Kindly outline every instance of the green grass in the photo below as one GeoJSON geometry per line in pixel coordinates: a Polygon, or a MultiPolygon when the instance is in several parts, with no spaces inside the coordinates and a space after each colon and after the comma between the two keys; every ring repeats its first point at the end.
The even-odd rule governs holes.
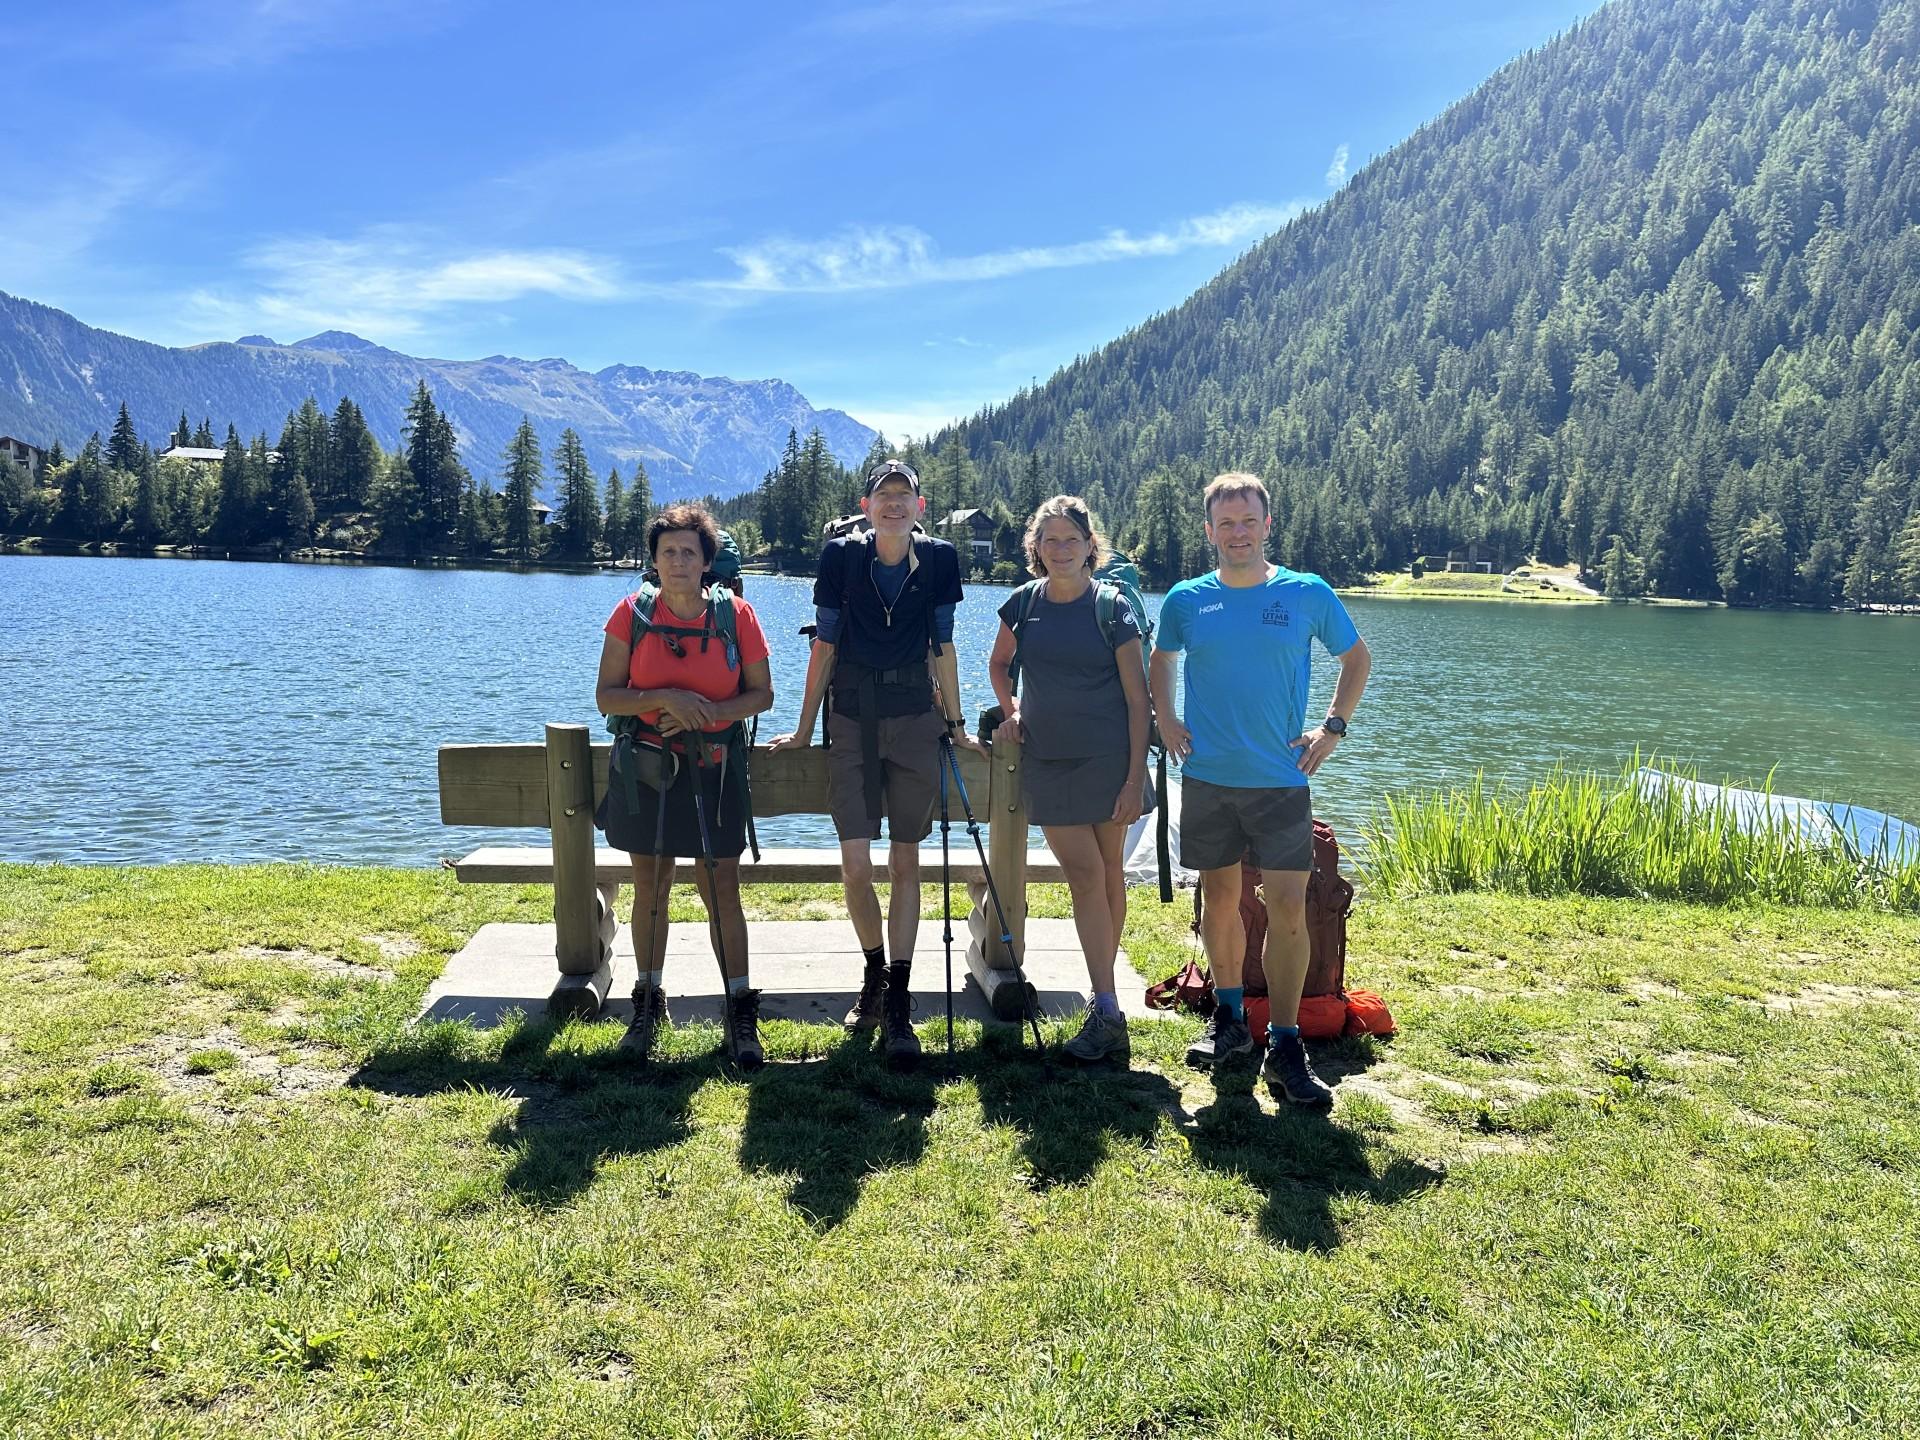
{"type": "MultiPolygon", "coordinates": [[[[711,1027],[680,1028],[644,1075],[614,1061],[615,1025],[407,1028],[424,985],[484,920],[541,918],[545,891],[457,887],[443,874],[293,868],[108,870],[0,867],[0,1434],[15,1436],[1368,1436],[1899,1434],[1920,1400],[1920,1055],[1911,1026],[1920,919],[1865,911],[1476,894],[1368,898],[1353,917],[1351,977],[1387,994],[1402,1035],[1319,1048],[1341,1096],[1330,1120],[1276,1112],[1241,1069],[1212,1082],[1180,1064],[1193,1021],[1138,1026],[1131,1072],[1044,1078],[1009,1030],[965,1031],[957,1074],[889,1075],[869,1046],[822,1027],[769,1025],[770,1070],[747,1082],[719,1066],[711,1027]]],[[[1185,910],[1138,896],[1126,940],[1143,973],[1162,974],[1186,952],[1185,910]]],[[[834,913],[831,892],[758,889],[756,915],[834,913]]],[[[1037,912],[1063,913],[1061,891],[1035,888],[1037,912]]]]}
{"type": "Polygon", "coordinates": [[[1920,914],[1920,856],[1890,863],[1857,864],[1844,850],[1808,843],[1791,824],[1770,821],[1753,834],[1741,831],[1733,806],[1724,796],[1705,806],[1672,789],[1650,794],[1636,784],[1637,756],[1616,775],[1559,769],[1525,789],[1486,786],[1478,776],[1470,787],[1386,797],[1383,816],[1362,827],[1367,876],[1374,886],[1391,895],[1493,889],[1540,896],[1587,894],[1721,903],[1754,900],[1793,905],[1874,908],[1920,914]]]}

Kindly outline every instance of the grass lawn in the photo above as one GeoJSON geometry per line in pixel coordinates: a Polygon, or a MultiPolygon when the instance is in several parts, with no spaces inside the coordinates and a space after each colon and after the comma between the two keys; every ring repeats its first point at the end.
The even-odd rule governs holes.
{"type": "MultiPolygon", "coordinates": [[[[1173,1436],[1890,1435],[1907,1431],[1920,1401],[1920,1052],[1911,1023],[1920,920],[1858,912],[1477,895],[1367,900],[1354,915],[1352,978],[1389,996],[1402,1036],[1318,1050],[1340,1098],[1330,1120],[1274,1111],[1245,1068],[1213,1082],[1180,1063],[1193,1021],[1138,1026],[1131,1072],[1043,1076],[1009,1031],[964,1032],[958,1074],[888,1075],[870,1045],[822,1027],[768,1026],[769,1070],[749,1083],[722,1070],[713,1028],[675,1031],[663,1062],[640,1074],[613,1062],[617,1025],[409,1030],[405,1021],[442,961],[484,920],[545,918],[544,890],[461,889],[440,873],[268,868],[0,868],[0,1414],[5,1436],[1173,1436]]],[[[1185,910],[1139,895],[1126,940],[1144,974],[1164,974],[1185,951],[1185,910]]],[[[766,917],[836,910],[830,892],[760,889],[751,898],[766,917]]],[[[1038,913],[1064,913],[1063,891],[1035,889],[1038,913]]]]}

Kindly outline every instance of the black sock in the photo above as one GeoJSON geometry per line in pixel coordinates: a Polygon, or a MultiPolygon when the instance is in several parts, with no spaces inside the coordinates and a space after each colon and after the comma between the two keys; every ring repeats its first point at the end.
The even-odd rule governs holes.
{"type": "Polygon", "coordinates": [[[866,970],[868,974],[877,974],[885,969],[886,963],[884,944],[871,949],[863,950],[866,970]]]}

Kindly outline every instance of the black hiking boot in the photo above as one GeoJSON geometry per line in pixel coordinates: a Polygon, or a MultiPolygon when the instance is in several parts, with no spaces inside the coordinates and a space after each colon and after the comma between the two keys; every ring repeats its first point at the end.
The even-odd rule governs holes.
{"type": "Polygon", "coordinates": [[[908,966],[896,964],[888,968],[884,996],[884,1035],[883,1046],[886,1062],[890,1069],[902,1072],[916,1069],[921,1053],[921,1044],[914,1030],[911,1017],[912,1001],[909,982],[910,970],[908,966]]]}
{"type": "Polygon", "coordinates": [[[846,1030],[856,1032],[876,1028],[881,1022],[884,998],[887,984],[887,968],[884,963],[876,964],[868,963],[865,969],[861,988],[855,1002],[846,1014],[843,1023],[846,1030]]]}
{"type": "Polygon", "coordinates": [[[761,992],[755,989],[745,988],[727,996],[724,1035],[728,1056],[741,1070],[752,1072],[765,1064],[764,1052],[758,1037],[757,1026],[761,992]]]}
{"type": "Polygon", "coordinates": [[[1260,1072],[1275,1097],[1297,1106],[1319,1109],[1330,1108],[1334,1102],[1334,1092],[1313,1072],[1301,1038],[1297,1035],[1272,1035],[1260,1072]]]}
{"type": "Polygon", "coordinates": [[[633,992],[634,1015],[618,1045],[619,1052],[632,1060],[643,1063],[650,1058],[659,1030],[671,1021],[663,989],[643,984],[633,992]]]}
{"type": "Polygon", "coordinates": [[[1208,1068],[1252,1049],[1253,1041],[1244,1020],[1236,1016],[1223,1004],[1217,1004],[1203,1033],[1188,1049],[1185,1059],[1190,1066],[1208,1068]]]}

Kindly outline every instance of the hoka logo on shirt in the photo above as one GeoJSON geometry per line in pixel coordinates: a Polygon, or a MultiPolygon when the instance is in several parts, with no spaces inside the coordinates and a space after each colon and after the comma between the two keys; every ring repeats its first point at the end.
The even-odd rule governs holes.
{"type": "Polygon", "coordinates": [[[1290,618],[1288,610],[1282,605],[1276,603],[1264,609],[1262,615],[1263,623],[1267,625],[1286,627],[1290,625],[1290,618]]]}
{"type": "Polygon", "coordinates": [[[1199,607],[1196,613],[1202,615],[1224,611],[1225,607],[1224,602],[1216,602],[1212,604],[1199,607]]]}

